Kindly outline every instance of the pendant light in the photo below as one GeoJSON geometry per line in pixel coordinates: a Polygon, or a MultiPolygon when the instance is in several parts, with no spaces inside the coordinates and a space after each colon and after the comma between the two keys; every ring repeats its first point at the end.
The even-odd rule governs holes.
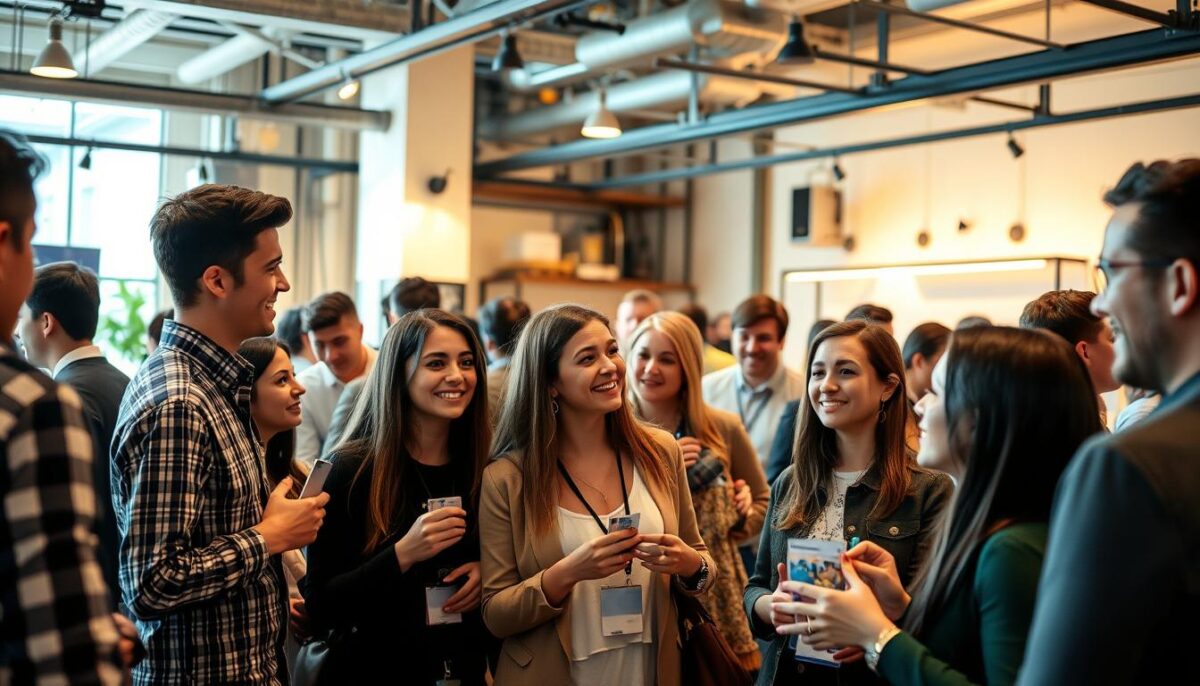
{"type": "Polygon", "coordinates": [[[809,64],[815,60],[815,53],[805,38],[803,24],[798,16],[794,16],[789,24],[787,41],[776,56],[775,63],[784,65],[797,64],[809,64]]]}
{"type": "Polygon", "coordinates": [[[62,41],[63,30],[61,18],[53,17],[49,23],[49,39],[46,45],[31,67],[30,72],[41,77],[63,79],[75,78],[78,74],[71,57],[62,41]]]}
{"type": "Polygon", "coordinates": [[[597,107],[586,119],[581,129],[581,135],[587,138],[600,139],[609,139],[619,137],[622,133],[621,125],[618,119],[606,106],[606,90],[602,88],[599,92],[597,107]]]}

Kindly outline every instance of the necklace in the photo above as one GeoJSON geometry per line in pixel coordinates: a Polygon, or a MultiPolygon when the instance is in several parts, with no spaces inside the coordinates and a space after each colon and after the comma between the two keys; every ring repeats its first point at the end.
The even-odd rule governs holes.
{"type": "Polygon", "coordinates": [[[605,512],[611,512],[613,509],[603,491],[577,475],[575,475],[575,479],[599,495],[604,505],[605,512]]]}

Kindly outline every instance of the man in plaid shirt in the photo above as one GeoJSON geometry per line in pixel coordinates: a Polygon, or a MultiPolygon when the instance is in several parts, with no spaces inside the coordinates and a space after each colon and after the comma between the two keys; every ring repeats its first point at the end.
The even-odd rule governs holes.
{"type": "Polygon", "coordinates": [[[253,368],[235,352],[243,339],[272,333],[276,296],[290,288],[280,266],[282,259],[277,228],[291,219],[291,207],[286,199],[232,186],[204,185],[162,203],[151,223],[151,237],[157,263],[172,292],[176,317],[164,324],[160,345],[131,381],[123,401],[113,441],[113,494],[121,540],[120,573],[123,600],[135,619],[149,655],[133,672],[135,684],[276,684],[288,681],[282,651],[285,635],[286,591],[279,554],[314,541],[329,495],[297,500],[287,498],[287,478],[272,493],[250,413],[253,368]]]}
{"type": "Polygon", "coordinates": [[[0,131],[0,460],[0,633],[0,684],[66,683],[77,684],[120,684],[122,675],[116,661],[118,632],[109,613],[109,600],[96,554],[97,541],[93,531],[96,509],[92,477],[92,447],[78,396],[18,357],[9,338],[21,305],[32,287],[35,198],[32,183],[45,164],[22,140],[0,131]]]}

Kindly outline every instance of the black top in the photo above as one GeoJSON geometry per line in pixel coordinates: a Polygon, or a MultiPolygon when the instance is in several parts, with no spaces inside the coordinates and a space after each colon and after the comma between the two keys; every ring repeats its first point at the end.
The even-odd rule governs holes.
{"type": "Polygon", "coordinates": [[[774,437],[765,469],[768,483],[773,484],[778,477],[792,462],[798,413],[801,402],[799,399],[790,402],[786,405],[780,418],[778,428],[774,437]]]}
{"type": "Polygon", "coordinates": [[[1152,681],[1165,684],[1200,684],[1200,668],[1193,656],[1200,641],[1200,470],[1200,377],[1198,373],[1163,401],[1149,417],[1125,431],[1092,439],[1083,445],[1060,480],[1052,514],[1047,556],[1041,577],[1036,611],[1019,684],[1125,684],[1152,681]]]}
{"type": "Polygon", "coordinates": [[[469,504],[470,485],[449,466],[434,467],[413,463],[423,477],[406,484],[406,508],[394,534],[378,548],[365,554],[367,510],[371,478],[369,469],[350,487],[364,458],[344,453],[337,456],[324,488],[330,495],[325,521],[315,542],[308,549],[308,568],[302,589],[311,618],[319,631],[337,630],[346,637],[334,641],[321,673],[323,683],[401,683],[426,686],[444,677],[444,662],[449,661],[453,678],[462,680],[463,685],[483,684],[488,643],[479,610],[464,614],[462,624],[427,626],[424,591],[464,563],[480,559],[477,514],[469,504]],[[468,514],[467,536],[432,559],[414,564],[407,572],[402,572],[394,552],[394,544],[408,532],[428,498],[461,495],[468,514]]]}
{"type": "Polygon", "coordinates": [[[120,539],[117,529],[111,493],[110,458],[110,446],[117,421],[121,400],[131,379],[101,356],[74,361],[60,370],[55,380],[70,386],[78,393],[82,401],[85,419],[94,444],[93,478],[96,495],[96,531],[100,543],[98,556],[114,606],[120,595],[118,576],[120,539]]]}

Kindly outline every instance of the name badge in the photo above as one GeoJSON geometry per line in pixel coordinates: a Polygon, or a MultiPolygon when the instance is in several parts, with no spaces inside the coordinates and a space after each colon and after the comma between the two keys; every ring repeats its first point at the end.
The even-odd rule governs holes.
{"type": "Polygon", "coordinates": [[[601,606],[601,627],[603,636],[618,636],[642,633],[643,629],[642,587],[638,585],[624,585],[622,586],[603,587],[600,594],[601,606]]]}
{"type": "Polygon", "coordinates": [[[461,623],[463,621],[461,613],[445,613],[442,608],[459,589],[455,586],[427,586],[425,589],[427,626],[442,625],[461,623]]]}

